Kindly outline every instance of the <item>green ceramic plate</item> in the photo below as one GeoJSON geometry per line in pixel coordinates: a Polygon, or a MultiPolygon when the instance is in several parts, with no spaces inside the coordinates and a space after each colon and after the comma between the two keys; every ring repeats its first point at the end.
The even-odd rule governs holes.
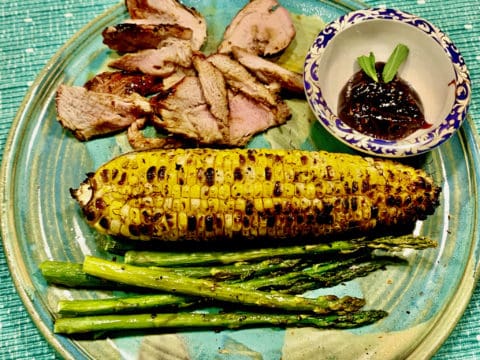
{"type": "MultiPolygon", "coordinates": [[[[38,269],[39,262],[48,259],[81,262],[85,254],[104,255],[96,247],[97,234],[86,225],[76,204],[69,195],[69,188],[76,187],[84,178],[85,174],[112,157],[129,149],[124,134],[80,144],[56,122],[54,99],[56,89],[60,83],[79,85],[102,69],[111,54],[102,43],[101,32],[106,26],[120,21],[127,16],[123,5],[119,4],[87,26],[59,51],[40,74],[23,103],[14,122],[5,151],[1,179],[1,214],[3,243],[14,282],[27,309],[41,332],[65,358],[129,359],[138,358],[205,359],[353,359],[426,358],[432,355],[449,334],[465,309],[473,291],[478,273],[479,254],[478,211],[479,152],[472,119],[468,119],[461,130],[447,143],[421,159],[425,167],[443,187],[441,206],[426,222],[418,224],[417,231],[439,240],[438,249],[401,254],[410,262],[409,267],[393,268],[327,291],[338,295],[347,294],[366,297],[369,308],[379,308],[389,311],[390,315],[379,323],[350,331],[323,331],[305,328],[281,330],[273,328],[215,332],[206,331],[169,334],[128,334],[99,340],[72,339],[52,333],[52,314],[59,298],[94,298],[108,296],[108,292],[72,291],[47,286],[38,269]]],[[[290,101],[295,116],[289,123],[254,139],[250,146],[318,148],[341,151],[350,151],[323,131],[303,101],[290,101]]],[[[321,20],[330,21],[352,8],[359,8],[361,4],[341,2],[284,0],[283,4],[294,13],[298,28],[297,39],[281,60],[293,67],[300,66],[310,40],[321,30],[321,20]]],[[[186,0],[207,17],[209,25],[209,48],[213,49],[230,20],[247,1],[186,0]]]]}

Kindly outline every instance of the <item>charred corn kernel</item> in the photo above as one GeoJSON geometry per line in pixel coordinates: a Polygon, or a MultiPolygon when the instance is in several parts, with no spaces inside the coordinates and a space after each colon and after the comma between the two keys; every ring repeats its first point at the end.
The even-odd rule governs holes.
{"type": "Polygon", "coordinates": [[[80,185],[79,189],[71,191],[73,197],[78,200],[88,223],[102,233],[138,239],[189,240],[208,240],[238,238],[254,239],[259,237],[292,238],[303,236],[310,238],[349,232],[359,233],[387,227],[413,225],[416,220],[422,220],[433,213],[439,202],[440,189],[425,171],[391,161],[351,155],[293,150],[274,150],[234,149],[223,150],[201,149],[178,149],[141,151],[122,155],[103,165],[80,185]]]}

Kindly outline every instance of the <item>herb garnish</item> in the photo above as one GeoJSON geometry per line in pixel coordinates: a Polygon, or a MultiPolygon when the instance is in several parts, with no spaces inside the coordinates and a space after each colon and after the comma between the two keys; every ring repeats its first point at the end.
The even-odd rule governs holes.
{"type": "MultiPolygon", "coordinates": [[[[403,44],[398,44],[395,48],[390,56],[387,61],[383,69],[382,76],[382,80],[386,83],[390,82],[395,76],[400,66],[405,60],[408,56],[409,50],[407,46],[403,44]]],[[[364,55],[357,58],[358,63],[362,70],[371,78],[376,82],[379,82],[375,67],[375,58],[373,53],[371,52],[368,57],[364,55]]]]}
{"type": "Polygon", "coordinates": [[[366,74],[376,82],[378,82],[377,71],[376,73],[375,62],[375,58],[374,53],[370,52],[369,56],[367,56],[363,55],[357,58],[358,63],[359,65],[366,74]]]}

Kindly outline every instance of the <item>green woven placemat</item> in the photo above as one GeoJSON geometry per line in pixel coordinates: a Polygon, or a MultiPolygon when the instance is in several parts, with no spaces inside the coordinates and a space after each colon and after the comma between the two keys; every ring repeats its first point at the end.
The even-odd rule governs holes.
{"type": "MultiPolygon", "coordinates": [[[[0,30],[0,151],[2,154],[12,120],[29,86],[43,67],[56,51],[77,31],[97,15],[116,3],[116,0],[44,0],[40,2],[32,0],[14,1],[2,0],[0,30]]],[[[477,0],[463,1],[423,0],[413,1],[367,1],[368,5],[394,7],[420,15],[436,24],[446,32],[457,45],[464,57],[470,70],[474,86],[480,75],[480,9],[477,0]]],[[[59,356],[42,337],[31,320],[14,288],[7,266],[4,253],[0,250],[0,359],[53,359],[59,356]]],[[[451,335],[437,353],[434,359],[480,359],[480,289],[478,285],[471,302],[462,318],[451,335]]],[[[479,98],[474,90],[470,112],[478,128],[480,128],[479,98]]]]}

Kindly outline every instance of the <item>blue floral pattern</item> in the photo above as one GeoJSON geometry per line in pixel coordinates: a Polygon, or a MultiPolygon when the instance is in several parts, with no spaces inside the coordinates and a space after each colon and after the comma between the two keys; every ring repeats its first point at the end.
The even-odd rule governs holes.
{"type": "Polygon", "coordinates": [[[400,157],[417,155],[429,151],[445,142],[459,129],[467,115],[471,94],[471,87],[470,76],[464,60],[456,47],[446,34],[427,21],[416,16],[399,10],[383,8],[368,9],[353,11],[328,24],[320,33],[312,45],[306,57],[304,69],[304,82],[306,94],[310,105],[321,124],[332,134],[351,147],[368,154],[387,157],[400,157]],[[360,133],[354,130],[341,121],[329,107],[318,85],[318,62],[330,41],[341,31],[355,24],[372,19],[384,19],[398,21],[418,28],[438,43],[444,50],[451,60],[455,75],[455,99],[451,111],[441,123],[429,132],[419,137],[396,141],[392,141],[373,138],[360,133]]]}

